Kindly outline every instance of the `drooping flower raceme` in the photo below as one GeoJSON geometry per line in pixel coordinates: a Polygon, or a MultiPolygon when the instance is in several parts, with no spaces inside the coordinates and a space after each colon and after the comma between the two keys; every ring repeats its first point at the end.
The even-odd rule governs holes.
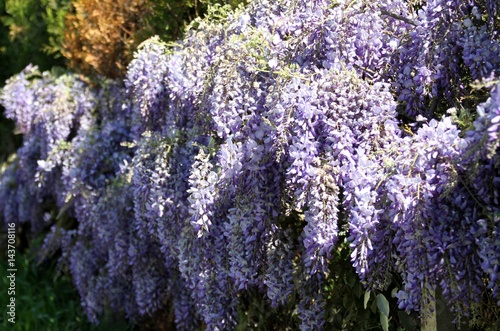
{"type": "Polygon", "coordinates": [[[229,13],[215,6],[204,20],[197,20],[179,43],[170,48],[154,37],[143,44],[130,64],[125,82],[101,81],[94,89],[71,74],[38,73],[32,66],[8,81],[0,97],[8,117],[15,119],[25,141],[15,160],[0,177],[0,216],[4,221],[30,222],[34,230],[51,229],[43,247],[47,256],[61,248],[61,266],[68,266],[89,319],[97,321],[107,305],[133,319],[154,313],[172,303],[176,328],[190,331],[204,324],[208,330],[232,330],[238,325],[241,307],[249,296],[259,296],[275,309],[293,305],[302,330],[322,329],[331,295],[326,290],[340,238],[349,242],[351,264],[367,290],[387,291],[395,275],[403,282],[396,295],[400,309],[419,310],[428,290],[441,289],[457,311],[466,312],[485,290],[498,299],[499,267],[498,187],[500,182],[498,151],[500,87],[491,88],[489,100],[477,106],[473,130],[462,134],[449,117],[438,116],[440,107],[452,104],[469,93],[467,80],[487,78],[498,73],[498,36],[494,32],[493,1],[429,1],[417,12],[404,1],[258,1],[229,13]]]}

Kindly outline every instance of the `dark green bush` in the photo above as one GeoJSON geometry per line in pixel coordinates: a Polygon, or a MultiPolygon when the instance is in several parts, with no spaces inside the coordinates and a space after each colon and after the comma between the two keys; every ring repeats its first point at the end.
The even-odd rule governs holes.
{"type": "MultiPolygon", "coordinates": [[[[58,275],[57,265],[54,260],[42,265],[37,265],[34,256],[35,248],[22,254],[18,252],[15,257],[16,269],[16,286],[15,293],[16,311],[15,324],[9,322],[4,308],[0,317],[0,330],[22,331],[43,330],[51,331],[100,330],[132,330],[131,326],[126,323],[124,319],[114,315],[108,314],[99,326],[91,325],[82,309],[78,294],[68,274],[58,275]]],[[[1,286],[0,305],[5,308],[11,296],[7,292],[9,281],[6,274],[8,269],[7,262],[2,255],[0,262],[0,270],[1,286]]],[[[2,241],[2,245],[6,246],[6,242],[2,241]]]]}

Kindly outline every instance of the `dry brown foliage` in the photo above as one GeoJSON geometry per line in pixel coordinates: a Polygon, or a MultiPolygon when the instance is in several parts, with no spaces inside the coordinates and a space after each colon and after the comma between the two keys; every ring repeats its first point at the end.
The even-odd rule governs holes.
{"type": "Polygon", "coordinates": [[[143,20],[151,6],[147,5],[148,0],[74,0],[73,5],[73,12],[66,16],[66,28],[62,53],[68,60],[68,66],[87,75],[97,73],[112,78],[123,77],[127,66],[131,59],[135,48],[142,39],[137,37],[138,32],[146,25],[143,20]]]}

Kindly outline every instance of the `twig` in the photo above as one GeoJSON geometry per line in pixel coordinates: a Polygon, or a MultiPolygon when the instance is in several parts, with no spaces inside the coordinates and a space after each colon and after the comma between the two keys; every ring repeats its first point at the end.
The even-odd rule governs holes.
{"type": "Polygon", "coordinates": [[[392,13],[386,10],[382,9],[381,10],[381,14],[387,16],[400,20],[406,23],[410,24],[414,26],[418,26],[418,24],[414,21],[398,14],[392,13]]]}

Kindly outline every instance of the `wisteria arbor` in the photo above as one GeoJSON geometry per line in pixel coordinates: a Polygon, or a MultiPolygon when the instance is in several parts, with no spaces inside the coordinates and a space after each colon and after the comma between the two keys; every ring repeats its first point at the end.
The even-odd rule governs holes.
{"type": "Polygon", "coordinates": [[[342,295],[330,286],[340,250],[349,248],[349,260],[365,290],[380,293],[394,288],[396,279],[402,283],[395,295],[400,309],[419,312],[429,293],[439,289],[461,316],[486,294],[497,301],[500,282],[499,162],[500,88],[496,79],[500,69],[499,9],[495,0],[460,1],[430,0],[418,6],[403,0],[357,1],[257,1],[232,13],[215,6],[205,20],[197,20],[180,44],[169,47],[155,37],[144,43],[136,53],[123,82],[101,80],[97,86],[89,86],[71,73],[58,76],[29,67],[9,80],[0,97],[8,117],[15,119],[25,140],[15,160],[0,178],[0,216],[6,222],[29,223],[34,231],[47,232],[43,253],[47,256],[61,248],[60,265],[68,266],[90,320],[97,321],[105,306],[124,311],[131,320],[164,308],[167,302],[173,302],[177,329],[192,330],[202,323],[209,330],[232,330],[240,321],[241,302],[251,293],[272,308],[295,310],[301,330],[318,330],[329,323],[331,296],[342,295]]]}

